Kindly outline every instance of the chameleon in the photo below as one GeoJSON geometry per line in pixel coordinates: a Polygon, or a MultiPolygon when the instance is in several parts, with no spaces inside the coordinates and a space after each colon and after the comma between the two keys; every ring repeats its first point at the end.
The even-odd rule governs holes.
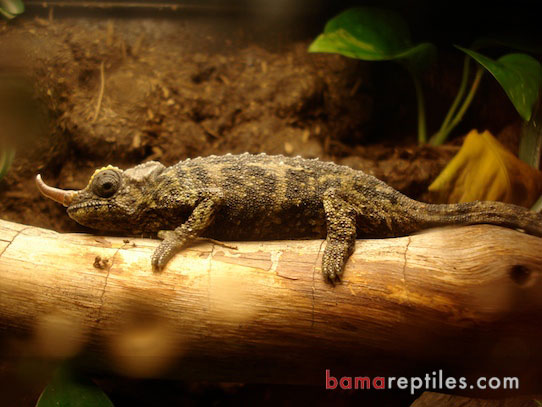
{"type": "Polygon", "coordinates": [[[450,225],[491,224],[524,231],[529,234],[542,236],[542,215],[519,206],[493,201],[480,201],[452,204],[430,204],[411,199],[375,177],[358,170],[317,159],[245,153],[187,159],[169,167],[155,161],[150,161],[125,170],[110,165],[96,170],[85,188],[77,191],[54,188],[45,184],[38,174],[36,178],[37,187],[43,195],[66,206],[68,215],[78,223],[94,229],[135,234],[152,234],[163,240],[152,254],[151,263],[154,271],[161,271],[175,254],[196,239],[205,237],[224,241],[326,238],[321,267],[324,279],[333,284],[340,281],[347,261],[355,248],[356,238],[383,238],[409,235],[425,229],[450,225]]]}

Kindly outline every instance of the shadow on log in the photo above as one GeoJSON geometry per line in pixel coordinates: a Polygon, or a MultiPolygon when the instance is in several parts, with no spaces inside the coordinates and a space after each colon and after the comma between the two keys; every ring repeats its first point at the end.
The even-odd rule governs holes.
{"type": "Polygon", "coordinates": [[[324,282],[319,269],[324,241],[236,242],[237,250],[212,243],[200,243],[180,252],[160,275],[151,272],[150,256],[158,241],[59,233],[0,220],[0,325],[6,338],[24,334],[24,344],[34,354],[52,358],[66,358],[84,351],[92,353],[95,364],[133,377],[165,376],[188,379],[242,382],[309,383],[324,385],[326,368],[336,377],[355,376],[423,375],[442,368],[446,376],[519,376],[521,392],[537,392],[541,377],[542,349],[540,342],[542,331],[542,240],[516,231],[487,225],[440,229],[404,238],[360,240],[347,266],[342,284],[333,287],[324,282]]]}

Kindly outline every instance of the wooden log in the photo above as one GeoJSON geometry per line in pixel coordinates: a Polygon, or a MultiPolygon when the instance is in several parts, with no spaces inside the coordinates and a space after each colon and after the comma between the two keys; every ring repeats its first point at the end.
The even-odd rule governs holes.
{"type": "Polygon", "coordinates": [[[523,390],[535,388],[541,376],[542,239],[516,231],[488,225],[440,229],[402,238],[359,240],[345,271],[343,282],[334,287],[324,282],[319,268],[324,245],[322,240],[304,241],[238,242],[236,250],[207,242],[196,244],[177,255],[162,273],[152,274],[149,257],[159,241],[80,234],[64,234],[0,220],[0,327],[10,339],[25,334],[21,341],[32,353],[55,358],[69,357],[85,349],[95,360],[125,374],[137,376],[170,375],[185,378],[245,382],[324,383],[325,369],[330,369],[333,376],[356,376],[424,373],[436,369],[473,376],[493,374],[521,376],[523,390]]]}

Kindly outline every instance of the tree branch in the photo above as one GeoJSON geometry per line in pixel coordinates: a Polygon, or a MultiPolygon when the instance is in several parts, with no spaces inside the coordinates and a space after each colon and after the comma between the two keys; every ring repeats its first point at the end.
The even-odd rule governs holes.
{"type": "Polygon", "coordinates": [[[176,377],[246,382],[324,383],[325,368],[335,375],[361,376],[412,373],[434,368],[487,376],[491,372],[522,377],[522,390],[533,379],[540,380],[542,316],[542,239],[504,228],[483,225],[440,229],[404,238],[360,240],[347,266],[342,284],[333,287],[323,281],[320,271],[322,241],[238,242],[236,250],[201,242],[179,253],[160,275],[151,272],[150,256],[158,241],[77,234],[63,234],[0,220],[0,325],[9,337],[24,332],[30,334],[26,346],[47,357],[68,357],[86,348],[99,360],[123,373],[142,377],[174,372],[176,377]]]}

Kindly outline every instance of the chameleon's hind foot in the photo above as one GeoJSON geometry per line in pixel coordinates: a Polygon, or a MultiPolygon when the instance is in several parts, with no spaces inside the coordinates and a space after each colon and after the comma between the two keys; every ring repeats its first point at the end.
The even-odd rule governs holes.
{"type": "Polygon", "coordinates": [[[326,193],[324,200],[324,209],[326,214],[327,230],[326,246],[324,251],[322,263],[322,270],[325,280],[333,284],[340,281],[346,262],[354,250],[356,235],[356,209],[336,194],[334,190],[331,190],[326,193]]]}
{"type": "Polygon", "coordinates": [[[325,280],[334,285],[335,284],[340,282],[344,269],[346,261],[347,261],[351,251],[348,246],[348,243],[336,240],[328,240],[324,252],[322,262],[322,272],[325,280]]]}

